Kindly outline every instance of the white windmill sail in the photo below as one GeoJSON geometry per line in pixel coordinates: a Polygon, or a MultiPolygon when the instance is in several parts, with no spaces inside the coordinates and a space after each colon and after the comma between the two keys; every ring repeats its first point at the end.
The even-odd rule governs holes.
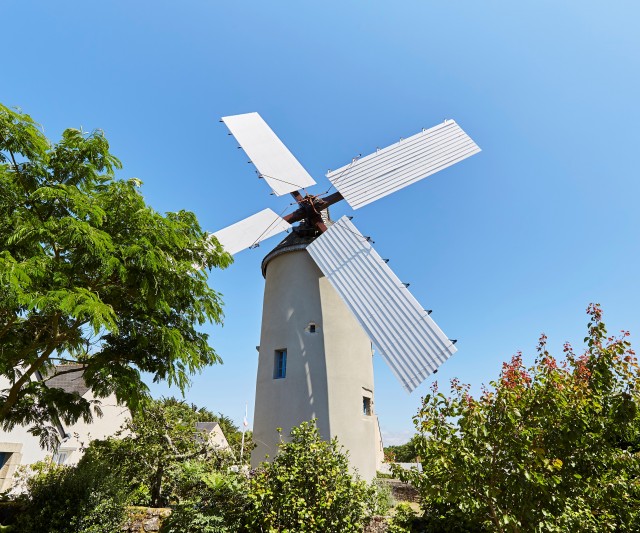
{"type": "Polygon", "coordinates": [[[265,179],[275,194],[279,196],[308,187],[316,183],[313,179],[271,129],[257,112],[224,117],[222,120],[247,154],[257,169],[261,177],[265,179]]]}
{"type": "Polygon", "coordinates": [[[258,244],[259,242],[279,233],[287,231],[291,225],[270,209],[266,209],[227,227],[218,231],[213,234],[222,245],[226,252],[234,255],[240,251],[258,244]]]}
{"type": "Polygon", "coordinates": [[[321,270],[353,313],[405,389],[411,392],[452,355],[457,351],[452,341],[447,337],[413,296],[347,217],[343,217],[306,248],[321,270]]]}
{"type": "Polygon", "coordinates": [[[481,151],[474,141],[451,119],[441,124],[417,134],[335,170],[326,174],[328,178],[353,209],[357,209],[372,202],[429,176],[481,151]]]}

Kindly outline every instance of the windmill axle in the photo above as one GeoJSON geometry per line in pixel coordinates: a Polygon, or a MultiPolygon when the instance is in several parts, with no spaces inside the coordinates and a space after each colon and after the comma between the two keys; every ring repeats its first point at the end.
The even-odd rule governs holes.
{"type": "Polygon", "coordinates": [[[297,210],[290,214],[284,217],[284,220],[290,224],[300,221],[305,220],[311,225],[316,227],[322,233],[327,229],[321,215],[323,210],[343,199],[342,195],[338,192],[332,194],[323,198],[316,196],[307,194],[303,197],[299,190],[291,193],[299,206],[297,210]]]}

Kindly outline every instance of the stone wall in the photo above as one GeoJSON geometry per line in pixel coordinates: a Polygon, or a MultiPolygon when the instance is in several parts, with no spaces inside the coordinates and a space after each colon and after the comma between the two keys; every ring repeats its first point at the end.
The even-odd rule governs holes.
{"type": "Polygon", "coordinates": [[[157,533],[160,529],[163,520],[171,514],[171,509],[163,508],[155,508],[133,507],[129,509],[129,517],[121,529],[123,533],[157,533]]]}

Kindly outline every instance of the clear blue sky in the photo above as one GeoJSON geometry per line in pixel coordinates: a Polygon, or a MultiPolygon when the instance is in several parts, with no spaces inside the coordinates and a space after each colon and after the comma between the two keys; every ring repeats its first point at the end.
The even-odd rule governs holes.
{"type": "MultiPolygon", "coordinates": [[[[354,223],[375,240],[377,248],[449,336],[458,339],[459,352],[437,373],[441,382],[456,376],[476,389],[497,376],[501,363],[518,350],[531,357],[539,334],[544,331],[558,354],[565,339],[581,346],[589,301],[601,302],[610,330],[630,329],[635,339],[640,332],[639,304],[640,184],[637,167],[640,150],[640,5],[637,0],[609,2],[579,1],[346,1],[336,2],[184,0],[180,2],[111,0],[107,2],[3,0],[1,102],[24,109],[42,123],[49,138],[57,139],[64,127],[102,128],[125,166],[120,176],[142,178],[144,198],[158,211],[193,210],[205,228],[214,231],[269,206],[279,213],[290,200],[271,196],[218,118],[258,110],[325,190],[324,171],[452,117],[476,140],[484,152],[431,178],[353,213],[344,204],[332,215],[355,214],[354,223]]],[[[226,362],[196,376],[186,399],[241,420],[246,402],[252,412],[263,287],[259,266],[264,253],[277,243],[277,236],[256,250],[242,252],[228,271],[212,273],[210,284],[223,293],[226,303],[225,327],[210,327],[211,342],[226,362]]],[[[411,420],[431,380],[407,396],[383,362],[376,357],[376,407],[388,445],[411,435],[411,420]]],[[[155,394],[167,394],[164,387],[154,387],[155,394]]]]}

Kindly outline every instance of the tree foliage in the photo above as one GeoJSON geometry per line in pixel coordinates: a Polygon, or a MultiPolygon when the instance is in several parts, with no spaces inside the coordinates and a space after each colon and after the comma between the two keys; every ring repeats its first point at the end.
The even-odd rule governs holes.
{"type": "Polygon", "coordinates": [[[416,444],[418,439],[418,435],[414,435],[408,442],[400,445],[392,445],[384,448],[385,460],[388,462],[395,462],[404,463],[415,462],[417,458],[416,444]]]}
{"type": "Polygon", "coordinates": [[[419,436],[416,447],[424,472],[398,471],[396,475],[419,488],[428,530],[453,531],[640,531],[640,377],[636,358],[625,331],[618,337],[607,335],[599,306],[591,305],[588,310],[590,318],[585,352],[578,356],[567,342],[564,347],[565,360],[561,363],[549,353],[544,334],[539,341],[537,358],[533,367],[525,368],[520,353],[504,365],[498,380],[477,399],[469,395],[468,387],[453,379],[450,396],[439,392],[436,384],[423,400],[423,404],[414,420],[419,436]]]}
{"type": "Polygon", "coordinates": [[[245,431],[244,448],[242,444],[243,436],[242,431],[233,421],[230,417],[221,413],[216,414],[205,407],[201,407],[191,404],[191,407],[197,415],[199,422],[214,422],[218,423],[228,442],[232,452],[239,464],[242,455],[242,463],[249,465],[251,451],[256,446],[252,439],[252,432],[249,430],[245,431]]]}
{"type": "Polygon", "coordinates": [[[143,411],[136,412],[115,437],[102,441],[96,441],[90,445],[88,452],[100,463],[113,465],[112,469],[118,472],[120,477],[127,480],[130,493],[135,504],[157,507],[175,503],[182,497],[180,486],[183,481],[185,465],[193,470],[195,463],[207,471],[216,471],[233,463],[235,459],[229,451],[215,449],[202,434],[196,430],[196,424],[199,420],[198,412],[185,402],[170,398],[148,402],[143,411]]]}
{"type": "Polygon", "coordinates": [[[8,385],[0,393],[0,423],[6,431],[18,424],[30,425],[43,443],[55,444],[57,435],[53,428],[56,417],[70,425],[81,418],[89,422],[94,414],[87,399],[45,385],[54,365],[70,361],[84,364],[84,378],[98,398],[115,393],[117,400],[135,408],[147,394],[140,372],[149,372],[155,381],[165,380],[183,389],[189,384],[189,375],[220,360],[198,326],[208,322],[220,322],[222,315],[220,295],[207,285],[207,269],[227,266],[231,260],[216,240],[202,231],[193,213],[182,211],[161,215],[148,206],[139,192],[140,180],[121,181],[114,177],[121,164],[110,152],[108,142],[101,130],[89,133],[67,128],[58,144],[49,143],[30,116],[0,105],[0,308],[0,375],[8,385]]]}

